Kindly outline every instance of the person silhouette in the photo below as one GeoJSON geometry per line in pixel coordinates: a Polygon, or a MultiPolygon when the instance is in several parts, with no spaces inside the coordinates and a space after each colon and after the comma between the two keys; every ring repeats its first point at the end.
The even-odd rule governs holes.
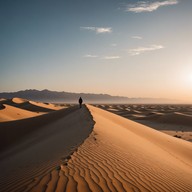
{"type": "Polygon", "coordinates": [[[79,106],[81,109],[83,101],[81,97],[79,99],[79,106]]]}

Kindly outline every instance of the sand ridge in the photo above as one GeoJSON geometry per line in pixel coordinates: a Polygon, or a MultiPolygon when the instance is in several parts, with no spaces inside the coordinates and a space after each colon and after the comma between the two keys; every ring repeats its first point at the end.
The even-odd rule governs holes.
{"type": "Polygon", "coordinates": [[[44,108],[50,109],[53,110],[58,110],[63,109],[68,107],[66,106],[62,106],[56,105],[49,103],[43,103],[31,101],[29,101],[30,104],[44,108]]]}
{"type": "Polygon", "coordinates": [[[69,158],[64,160],[60,165],[47,174],[46,173],[32,182],[27,183],[23,191],[40,191],[52,192],[71,191],[81,191],[85,192],[90,191],[106,191],[110,192],[113,191],[146,192],[144,191],[159,192],[178,192],[192,192],[192,185],[191,181],[192,177],[192,143],[175,138],[154,130],[148,127],[134,122],[108,112],[88,105],[88,107],[95,122],[94,128],[91,134],[84,142],[69,158]]]}

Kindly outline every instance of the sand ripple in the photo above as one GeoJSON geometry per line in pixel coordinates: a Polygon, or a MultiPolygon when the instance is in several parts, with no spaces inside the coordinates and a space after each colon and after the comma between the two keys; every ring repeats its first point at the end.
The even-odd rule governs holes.
{"type": "Polygon", "coordinates": [[[92,191],[99,192],[105,191],[108,192],[115,191],[113,192],[124,191],[136,192],[147,191],[157,191],[159,192],[166,191],[191,192],[192,186],[189,181],[184,180],[182,172],[180,172],[180,175],[175,175],[176,169],[171,168],[167,169],[156,162],[156,165],[151,166],[151,161],[148,161],[145,157],[140,158],[136,155],[128,151],[126,153],[116,146],[110,143],[107,143],[97,140],[97,136],[94,132],[78,150],[67,163],[67,165],[61,164],[60,170],[55,170],[45,175],[39,180],[32,181],[24,191],[47,191],[45,192],[78,191],[88,192],[92,191]]]}

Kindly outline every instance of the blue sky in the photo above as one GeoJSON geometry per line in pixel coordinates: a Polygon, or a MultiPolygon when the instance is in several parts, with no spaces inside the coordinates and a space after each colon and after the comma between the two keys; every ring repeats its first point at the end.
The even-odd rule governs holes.
{"type": "Polygon", "coordinates": [[[113,95],[121,95],[131,97],[147,97],[170,98],[192,102],[192,23],[192,0],[186,0],[131,1],[119,0],[80,0],[76,1],[70,0],[0,0],[0,24],[1,28],[0,33],[0,91],[15,91],[23,89],[47,89],[61,91],[79,92],[100,93],[107,93],[113,95]]]}

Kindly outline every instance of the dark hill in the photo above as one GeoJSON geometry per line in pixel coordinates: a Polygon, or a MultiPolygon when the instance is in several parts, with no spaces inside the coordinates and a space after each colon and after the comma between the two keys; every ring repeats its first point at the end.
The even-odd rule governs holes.
{"type": "Polygon", "coordinates": [[[106,94],[101,94],[81,93],[76,93],[52,91],[46,89],[41,91],[33,89],[28,89],[30,90],[24,90],[16,92],[4,92],[0,93],[0,98],[5,98],[10,99],[16,97],[22,98],[35,101],[46,102],[67,103],[75,103],[79,100],[80,95],[86,103],[173,103],[173,101],[165,99],[142,98],[131,98],[120,96],[113,96],[106,94]]]}

